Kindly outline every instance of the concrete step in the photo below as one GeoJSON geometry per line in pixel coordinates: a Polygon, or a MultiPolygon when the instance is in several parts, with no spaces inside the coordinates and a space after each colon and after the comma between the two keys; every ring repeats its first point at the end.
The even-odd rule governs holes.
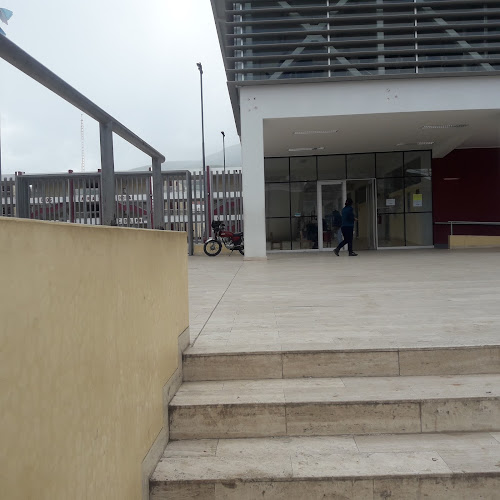
{"type": "Polygon", "coordinates": [[[277,500],[296,500],[325,498],[366,500],[381,499],[407,500],[427,498],[437,500],[499,499],[500,486],[500,433],[464,433],[448,434],[431,434],[295,437],[248,439],[218,439],[175,441],[169,443],[150,481],[150,500],[183,499],[214,499],[235,500],[263,498],[277,500]]]}
{"type": "Polygon", "coordinates": [[[262,379],[313,377],[376,376],[423,375],[447,375],[500,373],[500,344],[486,346],[463,346],[411,348],[363,349],[324,348],[293,350],[261,350],[257,352],[240,352],[229,349],[225,352],[210,352],[194,347],[189,348],[184,354],[183,375],[185,381],[262,379]]]}
{"type": "Polygon", "coordinates": [[[500,374],[483,375],[367,377],[358,377],[195,382],[183,383],[169,405],[170,439],[184,439],[225,438],[383,433],[449,432],[472,431],[500,431],[500,374]]]}

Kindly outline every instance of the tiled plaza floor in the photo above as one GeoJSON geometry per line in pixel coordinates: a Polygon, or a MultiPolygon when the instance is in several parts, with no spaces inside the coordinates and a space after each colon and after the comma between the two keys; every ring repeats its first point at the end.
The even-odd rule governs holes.
{"type": "Polygon", "coordinates": [[[338,349],[378,349],[416,347],[500,345],[500,250],[424,250],[360,252],[359,257],[335,256],[333,252],[313,253],[272,253],[266,261],[244,261],[240,255],[194,256],[189,258],[191,352],[276,351],[338,349]]]}

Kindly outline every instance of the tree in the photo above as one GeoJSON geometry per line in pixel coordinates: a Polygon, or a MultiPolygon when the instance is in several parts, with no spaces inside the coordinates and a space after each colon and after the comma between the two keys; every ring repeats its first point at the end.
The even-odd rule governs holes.
{"type": "MultiPolygon", "coordinates": [[[[0,19],[3,23],[8,24],[8,20],[10,19],[13,14],[13,12],[9,10],[4,8],[0,8],[0,19]]],[[[0,27],[0,35],[6,35],[6,34],[0,27]]]]}

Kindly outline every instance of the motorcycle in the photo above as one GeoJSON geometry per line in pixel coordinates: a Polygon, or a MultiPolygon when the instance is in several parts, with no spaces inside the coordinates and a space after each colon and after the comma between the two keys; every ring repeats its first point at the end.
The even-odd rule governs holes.
{"type": "Polygon", "coordinates": [[[225,230],[225,224],[221,221],[214,220],[212,223],[212,228],[214,232],[214,237],[208,239],[204,245],[204,251],[207,256],[216,256],[221,252],[222,244],[228,249],[232,251],[237,250],[244,256],[244,243],[243,232],[233,232],[225,230]]]}

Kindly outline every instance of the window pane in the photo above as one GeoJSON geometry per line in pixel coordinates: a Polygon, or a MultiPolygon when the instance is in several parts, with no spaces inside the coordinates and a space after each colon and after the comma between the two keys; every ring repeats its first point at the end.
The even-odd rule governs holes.
{"type": "Polygon", "coordinates": [[[406,246],[431,246],[433,243],[433,232],[432,213],[411,213],[406,215],[406,246]]]}
{"type": "Polygon", "coordinates": [[[316,168],[316,156],[310,157],[294,157],[290,158],[290,181],[313,181],[317,179],[316,168]]]}
{"type": "Polygon", "coordinates": [[[293,217],[316,216],[317,212],[317,182],[303,182],[297,183],[290,183],[291,201],[291,216],[293,217]]]}
{"type": "Polygon", "coordinates": [[[290,225],[290,218],[275,218],[266,220],[266,232],[267,250],[291,250],[290,225]]]}
{"type": "Polygon", "coordinates": [[[318,248],[318,228],[316,216],[311,216],[309,217],[292,217],[291,221],[292,227],[292,249],[307,249],[318,248]]]}
{"type": "Polygon", "coordinates": [[[368,154],[359,154],[347,155],[347,178],[354,179],[360,179],[371,178],[375,177],[375,154],[370,153],[368,154]]]}
{"type": "Polygon", "coordinates": [[[403,178],[388,178],[386,179],[377,179],[377,200],[378,214],[389,213],[400,213],[404,212],[404,197],[403,178]]]}
{"type": "Polygon", "coordinates": [[[265,180],[267,182],[289,181],[289,158],[267,158],[264,160],[265,180]]]}
{"type": "Polygon", "coordinates": [[[290,217],[290,204],[289,183],[270,183],[265,185],[266,201],[265,199],[266,207],[266,217],[290,217]]]}
{"type": "Polygon", "coordinates": [[[333,156],[318,156],[318,180],[329,180],[346,179],[346,157],[343,155],[337,155],[333,156]]]}
{"type": "Polygon", "coordinates": [[[421,151],[417,152],[404,152],[404,168],[405,176],[431,176],[431,151],[421,151]]]}
{"type": "Polygon", "coordinates": [[[376,172],[377,178],[390,177],[403,177],[403,152],[394,152],[392,153],[378,153],[376,156],[376,172]]]}
{"type": "Polygon", "coordinates": [[[384,214],[378,216],[378,247],[388,247],[403,246],[405,245],[404,232],[404,214],[384,214]]]}
{"type": "Polygon", "coordinates": [[[405,180],[406,206],[406,212],[428,212],[432,211],[432,198],[431,177],[407,177],[405,180]]]}

